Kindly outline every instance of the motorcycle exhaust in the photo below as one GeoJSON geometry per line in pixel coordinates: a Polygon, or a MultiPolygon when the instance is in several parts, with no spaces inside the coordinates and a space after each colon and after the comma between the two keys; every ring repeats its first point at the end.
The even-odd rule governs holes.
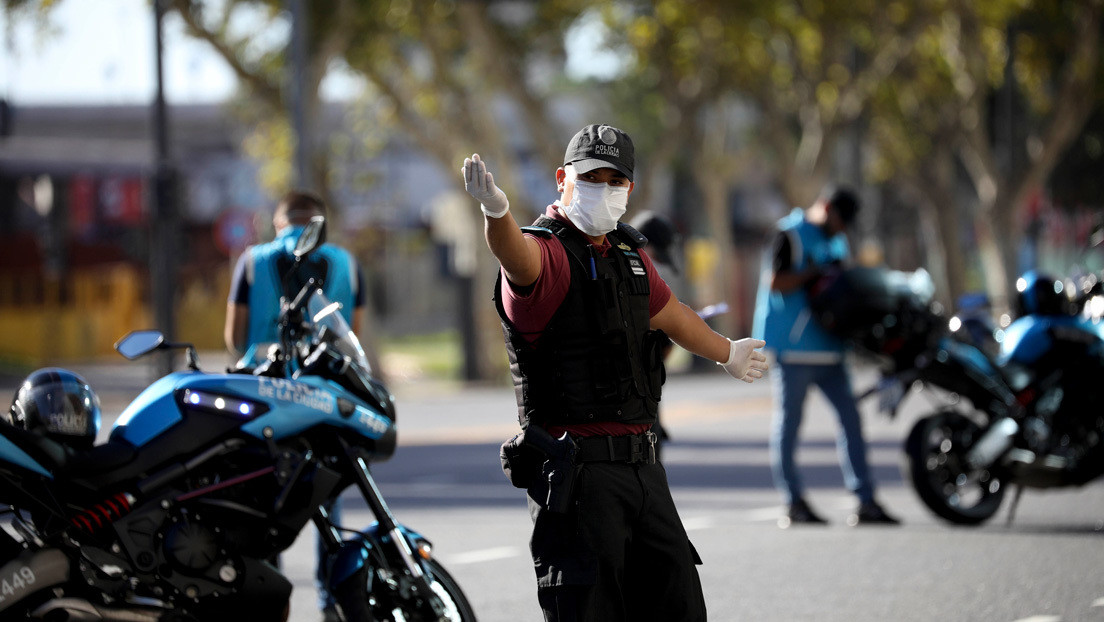
{"type": "Polygon", "coordinates": [[[87,600],[76,598],[56,598],[45,603],[31,613],[31,619],[52,620],[66,620],[70,622],[158,622],[162,616],[156,612],[128,610],[109,608],[98,608],[87,600]]]}
{"type": "Polygon", "coordinates": [[[92,604],[85,600],[74,598],[61,598],[48,601],[32,612],[31,618],[44,620],[61,619],[73,622],[101,622],[103,618],[92,604]]]}
{"type": "Polygon", "coordinates": [[[1014,437],[1019,432],[1019,424],[1011,418],[1005,417],[995,422],[968,451],[966,455],[966,460],[971,469],[984,469],[989,467],[993,464],[1013,445],[1014,437]]]}

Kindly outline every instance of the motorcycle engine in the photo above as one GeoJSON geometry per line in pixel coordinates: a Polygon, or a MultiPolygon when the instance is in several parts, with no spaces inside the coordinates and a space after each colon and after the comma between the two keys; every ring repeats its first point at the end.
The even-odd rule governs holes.
{"type": "MultiPolygon", "coordinates": [[[[217,560],[219,548],[215,533],[204,525],[196,522],[181,523],[177,522],[168,529],[164,536],[163,548],[167,558],[176,567],[185,572],[200,572],[209,568],[217,560]]],[[[225,572],[233,572],[232,568],[225,572]]]]}
{"type": "Polygon", "coordinates": [[[150,503],[117,520],[114,528],[119,541],[110,548],[120,554],[117,559],[130,558],[129,569],[129,581],[117,571],[105,572],[105,568],[118,568],[115,564],[96,563],[107,558],[92,561],[84,575],[88,583],[122,601],[134,596],[174,603],[176,608],[194,612],[233,610],[240,605],[242,613],[271,606],[277,615],[282,612],[290,593],[291,585],[276,568],[262,560],[243,555],[236,544],[235,532],[227,532],[213,513],[210,518],[196,510],[183,507],[167,509],[156,503],[150,503]]]}

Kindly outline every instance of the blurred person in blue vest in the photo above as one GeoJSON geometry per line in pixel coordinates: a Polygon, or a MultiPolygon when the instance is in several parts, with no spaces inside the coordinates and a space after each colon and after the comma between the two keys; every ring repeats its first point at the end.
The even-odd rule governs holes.
{"type": "Polygon", "coordinates": [[[293,250],[304,227],[315,216],[328,216],[327,206],[319,196],[309,192],[294,190],[287,193],[276,206],[273,215],[273,224],[276,234],[271,242],[250,246],[240,255],[232,278],[226,316],[224,337],[227,348],[236,356],[246,355],[262,360],[266,353],[249,351],[278,341],[277,321],[280,311],[280,297],[286,294],[293,297],[309,278],[317,278],[329,300],[342,303],[341,313],[356,333],[362,319],[364,300],[362,271],[351,253],[335,244],[326,243],[310,256],[300,273],[299,282],[291,285],[292,291],[284,292],[284,277],[294,262],[293,250]]]}
{"type": "Polygon", "coordinates": [[[846,188],[827,187],[812,206],[805,209],[797,208],[778,222],[770,253],[764,257],[754,318],[753,337],[766,340],[766,351],[775,358],[770,376],[774,403],[770,445],[773,476],[787,506],[786,514],[780,518],[779,525],[784,528],[799,523],[824,525],[827,521],[813,510],[807,500],[795,456],[806,397],[811,387],[817,386],[836,411],[840,426],[836,441],[839,460],[846,486],[858,497],[858,508],[847,519],[848,524],[898,524],[898,520],[885,512],[875,499],[875,486],[870,473],[859,414],[844,359],[845,343],[829,334],[816,323],[808,304],[808,288],[828,271],[840,269],[851,257],[845,231],[855,220],[860,204],[854,192],[846,188]]]}
{"type": "MultiPolygon", "coordinates": [[[[280,311],[281,296],[294,297],[309,278],[316,278],[328,299],[341,303],[341,314],[355,332],[361,323],[364,303],[363,274],[353,255],[345,249],[330,243],[325,243],[307,258],[296,283],[288,283],[289,291],[284,290],[285,277],[295,260],[293,250],[305,226],[315,216],[328,216],[327,205],[318,195],[300,190],[293,190],[284,195],[274,210],[273,223],[276,234],[271,242],[250,246],[240,255],[232,277],[224,331],[225,344],[231,353],[240,356],[252,366],[264,360],[268,345],[279,341],[277,323],[280,311]]],[[[323,569],[319,563],[316,570],[320,607],[324,613],[324,620],[338,620],[333,599],[323,587],[323,569]]],[[[328,509],[334,524],[340,524],[341,503],[337,501],[328,509]]],[[[317,544],[321,560],[322,544],[320,538],[317,544]]]]}

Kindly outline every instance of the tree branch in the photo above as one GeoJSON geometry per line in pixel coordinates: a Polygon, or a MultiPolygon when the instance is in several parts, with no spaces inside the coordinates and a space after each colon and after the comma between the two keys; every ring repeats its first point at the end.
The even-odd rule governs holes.
{"type": "Polygon", "coordinates": [[[209,29],[202,21],[201,16],[204,5],[194,0],[172,0],[172,6],[183,19],[188,30],[191,35],[208,43],[228,64],[234,72],[253,92],[274,109],[281,110],[284,106],[283,99],[280,88],[265,76],[262,69],[249,67],[247,63],[229,42],[224,30],[216,31],[209,29]]]}

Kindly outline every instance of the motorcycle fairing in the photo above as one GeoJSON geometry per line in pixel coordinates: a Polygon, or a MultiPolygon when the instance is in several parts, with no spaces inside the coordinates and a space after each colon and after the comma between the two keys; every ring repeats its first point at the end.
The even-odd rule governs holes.
{"type": "Polygon", "coordinates": [[[242,431],[258,438],[264,438],[264,429],[270,428],[275,440],[295,436],[320,423],[352,431],[364,437],[375,440],[386,440],[394,435],[394,421],[358,403],[359,399],[335,383],[317,377],[307,376],[296,380],[261,378],[261,391],[278,406],[242,426],[242,431]]]}
{"type": "MultiPolygon", "coordinates": [[[[122,438],[139,447],[146,444],[183,420],[176,394],[185,389],[226,395],[246,401],[273,406],[272,410],[246,423],[241,429],[246,433],[261,439],[265,428],[271,428],[277,440],[296,435],[313,426],[323,423],[351,430],[372,439],[381,439],[394,426],[391,420],[357,403],[357,398],[334,383],[312,377],[297,380],[230,374],[219,375],[178,372],[162,378],[146,389],[122,414],[111,432],[112,438],[122,438]],[[354,406],[348,417],[339,412],[339,398],[354,406]]],[[[244,421],[250,417],[228,411],[227,416],[238,416],[244,421]]]]}
{"type": "Polygon", "coordinates": [[[48,478],[52,479],[53,475],[45,468],[31,457],[24,451],[10,440],[4,436],[0,434],[0,460],[11,463],[17,466],[48,478]]]}
{"type": "Polygon", "coordinates": [[[972,371],[987,377],[992,377],[1000,374],[992,362],[981,350],[969,344],[965,344],[948,337],[940,339],[940,348],[947,351],[972,371]]]}
{"type": "Polygon", "coordinates": [[[1015,402],[1015,398],[1004,382],[1002,374],[981,350],[972,345],[963,343],[950,337],[942,337],[931,360],[922,365],[919,377],[925,381],[965,397],[981,409],[993,409],[998,412],[1003,412],[1015,402]]]}
{"type": "MultiPolygon", "coordinates": [[[[367,566],[373,543],[389,536],[381,531],[378,522],[373,522],[364,529],[354,538],[341,543],[341,550],[334,558],[330,571],[328,586],[331,592],[361,569],[367,566]]],[[[398,523],[397,527],[404,536],[412,549],[416,549],[415,543],[420,541],[429,542],[425,537],[404,525],[398,523]]]]}
{"type": "Polygon", "coordinates": [[[140,393],[136,399],[127,407],[116,421],[110,434],[111,439],[121,438],[136,446],[142,446],[182,420],[182,416],[173,396],[174,390],[179,382],[187,378],[196,376],[195,372],[174,372],[156,381],[140,393]]]}
{"type": "Polygon", "coordinates": [[[1030,315],[1019,318],[1006,328],[997,361],[998,365],[1003,367],[1011,363],[1023,365],[1032,365],[1049,352],[1053,344],[1056,331],[1068,337],[1075,337],[1089,341],[1102,339],[1101,327],[1081,317],[1065,316],[1040,316],[1030,315]]]}

